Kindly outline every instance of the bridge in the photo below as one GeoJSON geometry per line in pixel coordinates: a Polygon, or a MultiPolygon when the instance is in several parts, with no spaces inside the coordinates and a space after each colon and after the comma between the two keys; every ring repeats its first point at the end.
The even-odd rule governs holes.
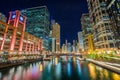
{"type": "Polygon", "coordinates": [[[82,56],[82,54],[80,53],[54,53],[50,54],[46,54],[46,56],[82,56]]]}

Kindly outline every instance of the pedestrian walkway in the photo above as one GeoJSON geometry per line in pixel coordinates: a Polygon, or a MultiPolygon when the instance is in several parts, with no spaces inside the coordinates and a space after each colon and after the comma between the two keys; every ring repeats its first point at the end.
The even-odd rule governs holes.
{"type": "Polygon", "coordinates": [[[120,68],[120,64],[112,63],[106,62],[102,62],[105,64],[107,64],[113,66],[120,68]]]}
{"type": "Polygon", "coordinates": [[[120,58],[114,57],[104,57],[106,58],[118,60],[120,60],[120,58]]]}
{"type": "Polygon", "coordinates": [[[109,63],[107,62],[98,61],[91,59],[85,59],[88,61],[100,66],[110,70],[120,74],[120,64],[109,63]]]}

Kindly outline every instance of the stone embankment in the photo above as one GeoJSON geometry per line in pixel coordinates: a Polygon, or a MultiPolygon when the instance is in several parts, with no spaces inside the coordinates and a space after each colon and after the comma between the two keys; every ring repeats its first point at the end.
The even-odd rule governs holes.
{"type": "Polygon", "coordinates": [[[112,71],[117,73],[120,74],[120,67],[119,69],[118,65],[120,65],[120,64],[117,65],[117,68],[115,63],[115,65],[111,63],[108,64],[108,63],[100,61],[98,61],[91,59],[85,59],[88,61],[93,63],[97,65],[105,68],[112,71]]]}

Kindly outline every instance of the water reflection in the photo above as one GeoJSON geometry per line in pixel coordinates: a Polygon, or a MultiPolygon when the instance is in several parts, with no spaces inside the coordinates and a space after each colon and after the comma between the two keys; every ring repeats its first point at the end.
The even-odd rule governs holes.
{"type": "Polygon", "coordinates": [[[96,80],[96,71],[94,70],[96,70],[94,65],[91,63],[89,64],[88,64],[90,75],[92,79],[92,80],[96,80]]]}
{"type": "Polygon", "coordinates": [[[55,58],[55,65],[59,64],[58,63],[58,58],[55,58]]]}
{"type": "Polygon", "coordinates": [[[62,68],[60,61],[56,67],[55,74],[57,75],[55,75],[57,80],[60,80],[61,76],[61,66],[62,68]]]}
{"type": "Polygon", "coordinates": [[[68,76],[71,77],[72,72],[70,71],[72,71],[71,67],[71,63],[69,61],[67,65],[68,72],[68,76]]]}
{"type": "Polygon", "coordinates": [[[120,75],[109,71],[93,64],[92,63],[84,62],[78,60],[74,61],[63,61],[61,62],[57,60],[59,59],[56,59],[52,61],[43,61],[31,64],[25,64],[25,65],[12,68],[4,70],[1,70],[0,73],[0,80],[120,80],[120,75]]]}
{"type": "Polygon", "coordinates": [[[44,71],[43,70],[43,66],[44,65],[40,64],[40,72],[44,71]]]}
{"type": "Polygon", "coordinates": [[[120,75],[113,73],[112,74],[113,80],[120,80],[120,75]]]}
{"type": "Polygon", "coordinates": [[[82,72],[80,62],[79,60],[75,61],[77,62],[77,68],[79,77],[83,76],[82,75],[82,72]]]}
{"type": "Polygon", "coordinates": [[[104,69],[98,66],[93,65],[95,64],[90,63],[88,64],[90,75],[92,80],[120,80],[120,74],[117,74],[107,70],[108,69],[104,69]]]}
{"type": "Polygon", "coordinates": [[[0,71],[0,80],[2,77],[2,73],[0,71]]]}

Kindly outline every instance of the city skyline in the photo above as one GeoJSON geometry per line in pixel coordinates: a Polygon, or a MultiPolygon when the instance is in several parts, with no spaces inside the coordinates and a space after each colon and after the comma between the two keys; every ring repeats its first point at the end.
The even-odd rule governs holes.
{"type": "Polygon", "coordinates": [[[43,0],[45,1],[40,0],[36,0],[32,1],[28,0],[21,0],[20,2],[15,0],[14,1],[10,0],[2,0],[0,3],[0,61],[0,80],[99,80],[97,79],[104,80],[120,80],[120,0],[74,0],[76,1],[70,0],[58,0],[60,1],[54,0],[43,0]]]}
{"type": "Polygon", "coordinates": [[[66,39],[70,42],[72,43],[72,40],[75,40],[73,39],[77,40],[77,34],[80,30],[81,32],[81,26],[80,19],[82,14],[84,13],[88,13],[87,4],[86,0],[78,0],[74,1],[74,4],[73,1],[69,0],[71,1],[63,1],[65,0],[59,1],[54,1],[56,0],[50,1],[46,0],[46,1],[37,0],[33,1],[26,0],[24,1],[20,1],[18,4],[18,1],[14,1],[8,0],[10,1],[0,1],[0,8],[1,6],[0,12],[1,12],[7,16],[8,19],[8,13],[9,11],[20,10],[24,9],[29,8],[40,6],[44,6],[43,5],[47,6],[51,16],[50,15],[51,19],[55,19],[57,23],[58,22],[61,26],[61,44],[63,44],[66,39]],[[70,35],[72,36],[69,36],[70,35]]]}

